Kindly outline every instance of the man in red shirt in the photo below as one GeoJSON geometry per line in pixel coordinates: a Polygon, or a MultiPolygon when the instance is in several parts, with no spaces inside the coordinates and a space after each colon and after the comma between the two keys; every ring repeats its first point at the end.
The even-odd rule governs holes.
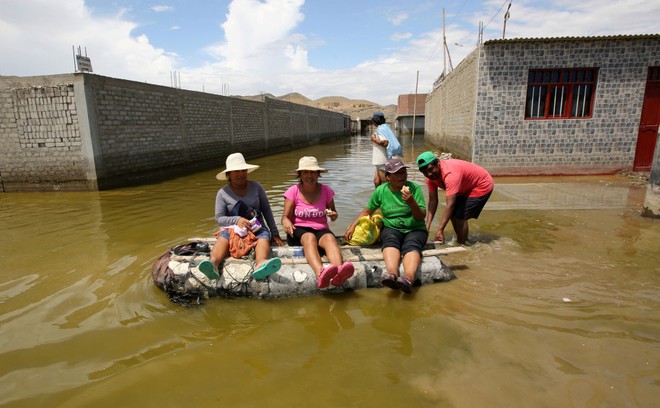
{"type": "Polygon", "coordinates": [[[438,205],[438,188],[445,190],[446,198],[446,206],[437,231],[434,240],[445,243],[444,229],[450,220],[456,234],[458,244],[464,244],[468,239],[468,219],[473,218],[477,219],[490,196],[492,192],[494,184],[492,177],[485,169],[475,164],[466,161],[455,159],[447,159],[439,160],[431,150],[418,155],[417,162],[419,169],[425,176],[429,194],[429,200],[427,209],[426,226],[429,231],[438,205]]]}

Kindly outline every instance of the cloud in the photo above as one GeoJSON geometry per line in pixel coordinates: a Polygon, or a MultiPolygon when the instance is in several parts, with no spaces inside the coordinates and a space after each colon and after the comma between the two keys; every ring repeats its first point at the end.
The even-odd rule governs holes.
{"type": "Polygon", "coordinates": [[[156,5],[151,7],[151,10],[157,13],[169,11],[174,11],[174,7],[170,6],[162,5],[156,5]]]}
{"type": "MultiPolygon", "coordinates": [[[[567,0],[558,0],[551,2],[526,1],[522,0],[511,3],[510,16],[506,26],[506,38],[562,37],[567,36],[591,36],[624,34],[651,34],[658,33],[658,16],[660,16],[660,1],[630,0],[611,2],[603,2],[599,0],[585,0],[578,2],[567,0]]],[[[496,17],[492,18],[494,14],[503,4],[498,0],[491,0],[483,13],[475,15],[472,21],[483,21],[487,23],[492,19],[487,28],[488,38],[501,38],[503,26],[503,14],[506,9],[502,9],[496,17]]]]}
{"type": "MultiPolygon", "coordinates": [[[[2,0],[3,11],[0,15],[0,55],[4,56],[0,65],[0,75],[47,75],[74,71],[72,45],[86,48],[95,72],[101,75],[169,86],[172,71],[180,74],[182,88],[221,94],[227,84],[231,94],[247,95],[268,92],[278,95],[296,91],[314,99],[324,96],[338,95],[359,99],[367,99],[383,104],[395,103],[398,94],[415,92],[416,71],[419,71],[419,93],[428,92],[443,68],[443,59],[455,68],[466,55],[476,48],[479,21],[487,23],[484,40],[502,38],[502,0],[479,1],[478,12],[465,11],[449,17],[446,34],[449,52],[443,57],[441,27],[415,34],[406,24],[416,24],[415,14],[389,12],[391,24],[400,24],[399,32],[386,31],[382,38],[388,44],[375,55],[365,51],[366,58],[345,69],[330,69],[312,64],[314,53],[324,53],[334,41],[325,32],[303,32],[305,14],[312,9],[301,0],[232,0],[225,15],[212,16],[218,23],[214,30],[204,31],[209,43],[191,47],[191,53],[206,58],[194,64],[166,48],[158,48],[146,33],[143,26],[129,14],[132,10],[118,10],[112,15],[97,15],[81,0],[2,0]]],[[[660,1],[629,0],[607,3],[597,0],[543,2],[526,0],[513,1],[506,29],[507,38],[518,38],[657,33],[657,17],[660,13],[660,1]]],[[[184,24],[177,34],[183,38],[190,26],[184,24]]],[[[167,7],[156,10],[145,7],[148,11],[168,11],[167,7]]],[[[169,26],[172,31],[180,26],[169,26]]]]}
{"type": "Polygon", "coordinates": [[[407,32],[405,33],[396,33],[390,36],[390,38],[394,41],[399,41],[406,40],[412,38],[412,33],[407,32]]]}
{"type": "Polygon", "coordinates": [[[300,10],[305,0],[268,0],[264,2],[257,0],[235,0],[230,3],[225,22],[221,26],[225,34],[225,42],[207,47],[207,52],[219,60],[223,61],[223,67],[235,70],[255,70],[257,63],[262,64],[268,62],[272,63],[268,69],[304,69],[306,65],[306,53],[304,45],[304,36],[292,34],[293,29],[305,18],[300,10]]]}
{"type": "Polygon", "coordinates": [[[4,58],[0,70],[0,75],[44,75],[74,72],[72,47],[86,49],[95,71],[107,76],[143,81],[166,83],[171,67],[176,63],[176,55],[152,46],[146,36],[131,36],[137,24],[125,18],[122,11],[111,17],[93,17],[82,0],[66,0],[55,2],[44,0],[3,0],[3,12],[0,16],[0,55],[11,56],[11,58],[4,58]]]}
{"type": "Polygon", "coordinates": [[[398,14],[390,17],[389,16],[387,20],[391,23],[396,26],[400,25],[401,23],[409,18],[408,14],[404,12],[402,12],[398,14]]]}
{"type": "MultiPolygon", "coordinates": [[[[338,70],[330,70],[311,66],[308,59],[310,39],[297,31],[304,18],[302,11],[303,1],[272,0],[264,2],[249,0],[233,0],[221,26],[226,36],[223,42],[207,46],[206,50],[214,59],[201,67],[182,70],[182,86],[190,85],[194,89],[203,89],[209,92],[221,93],[221,86],[228,84],[230,94],[246,95],[267,92],[279,95],[296,91],[314,99],[325,96],[338,95],[359,99],[368,99],[383,104],[395,103],[399,93],[415,92],[416,70],[423,66],[425,70],[419,77],[426,84],[420,87],[420,92],[427,92],[439,71],[440,60],[428,61],[428,57],[434,49],[438,48],[439,32],[428,33],[416,38],[410,33],[394,35],[399,40],[406,40],[411,42],[384,55],[366,60],[354,67],[338,70]],[[277,14],[276,20],[270,17],[277,14]]],[[[315,38],[314,43],[320,46],[324,45],[324,40],[315,38]]]]}
{"type": "Polygon", "coordinates": [[[307,37],[294,31],[303,20],[305,16],[300,12],[305,0],[233,0],[229,6],[225,21],[221,25],[226,41],[208,46],[204,49],[213,59],[202,67],[190,69],[190,73],[198,85],[215,92],[220,83],[228,83],[233,92],[241,94],[256,93],[260,91],[275,93],[280,89],[287,94],[297,82],[296,76],[308,74],[315,71],[308,63],[307,37]],[[210,87],[205,86],[210,83],[210,87]]]}
{"type": "MultiPolygon", "coordinates": [[[[220,87],[228,84],[231,94],[256,94],[260,92],[267,92],[279,95],[296,91],[314,99],[324,96],[339,95],[351,98],[370,98],[376,102],[386,104],[395,103],[401,87],[410,84],[405,92],[414,92],[416,68],[426,62],[425,50],[437,46],[439,34],[418,39],[407,47],[395,50],[390,54],[367,60],[350,69],[330,70],[311,66],[308,59],[309,47],[307,36],[296,32],[304,18],[302,11],[303,1],[270,0],[265,2],[250,0],[234,0],[230,5],[225,21],[221,25],[225,35],[225,41],[210,46],[205,49],[215,59],[202,67],[183,70],[182,83],[185,88],[188,77],[194,88],[220,93],[220,87]]],[[[429,68],[434,64],[427,65],[428,71],[424,73],[425,83],[431,84],[437,74],[437,62],[434,69],[429,68]]],[[[402,40],[413,40],[413,34],[405,33],[396,37],[402,40]]],[[[322,45],[323,39],[313,41],[322,45]]]]}

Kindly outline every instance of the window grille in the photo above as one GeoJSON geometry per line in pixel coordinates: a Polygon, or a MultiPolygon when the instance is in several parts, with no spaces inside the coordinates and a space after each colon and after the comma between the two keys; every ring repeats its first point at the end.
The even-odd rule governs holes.
{"type": "Polygon", "coordinates": [[[541,69],[529,70],[527,94],[525,108],[525,119],[585,118],[590,118],[593,113],[593,104],[598,72],[597,68],[579,68],[577,69],[541,69]]]}

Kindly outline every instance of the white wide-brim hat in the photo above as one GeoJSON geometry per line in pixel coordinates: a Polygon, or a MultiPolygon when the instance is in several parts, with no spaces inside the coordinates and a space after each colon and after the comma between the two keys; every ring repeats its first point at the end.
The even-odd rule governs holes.
{"type": "Polygon", "coordinates": [[[321,168],[318,164],[318,162],[316,158],[312,156],[303,156],[299,161],[298,168],[294,172],[304,171],[302,170],[310,171],[314,171],[327,172],[326,168],[321,168]]]}
{"type": "Polygon", "coordinates": [[[249,173],[255,170],[261,166],[255,165],[247,164],[244,157],[241,153],[233,153],[226,157],[226,169],[215,176],[219,180],[227,180],[226,173],[229,172],[243,170],[247,170],[249,173]]]}

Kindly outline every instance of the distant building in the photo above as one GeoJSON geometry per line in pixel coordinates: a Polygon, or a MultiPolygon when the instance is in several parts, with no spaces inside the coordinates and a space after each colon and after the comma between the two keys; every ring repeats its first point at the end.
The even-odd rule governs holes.
{"type": "Polygon", "coordinates": [[[615,172],[622,169],[645,171],[650,169],[660,121],[660,35],[644,35],[494,40],[486,42],[465,58],[456,69],[441,79],[427,99],[426,108],[425,139],[443,150],[481,165],[495,174],[598,174],[615,172]]]}
{"type": "Polygon", "coordinates": [[[395,120],[395,126],[399,131],[401,133],[412,133],[413,128],[415,129],[415,133],[423,133],[425,126],[425,106],[427,94],[407,94],[399,95],[395,120]]]}

